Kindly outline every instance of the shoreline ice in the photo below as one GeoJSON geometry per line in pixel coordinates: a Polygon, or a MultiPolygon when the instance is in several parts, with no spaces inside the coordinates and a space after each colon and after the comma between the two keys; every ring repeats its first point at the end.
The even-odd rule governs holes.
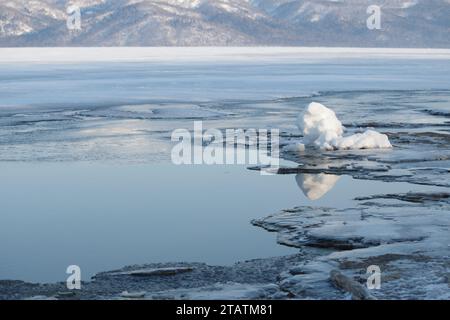
{"type": "Polygon", "coordinates": [[[437,59],[450,59],[450,49],[384,48],[356,48],[334,47],[9,47],[0,49],[0,63],[70,63],[93,62],[207,62],[240,62],[255,63],[269,61],[274,61],[278,63],[307,62],[320,60],[335,59],[352,59],[356,58],[367,59],[380,59],[384,58],[399,59],[422,59],[426,60],[437,59]]]}

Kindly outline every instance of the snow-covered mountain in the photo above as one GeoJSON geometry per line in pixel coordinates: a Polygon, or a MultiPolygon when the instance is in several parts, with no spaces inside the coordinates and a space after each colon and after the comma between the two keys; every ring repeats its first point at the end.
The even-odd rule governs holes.
{"type": "Polygon", "coordinates": [[[220,46],[263,45],[342,46],[387,47],[450,47],[450,0],[227,0],[46,0],[1,0],[0,5],[0,46],[199,46],[216,45],[220,46]],[[381,30],[369,30],[366,25],[368,6],[376,4],[381,7],[381,30]],[[66,23],[67,15],[66,10],[70,5],[77,5],[81,11],[81,30],[68,30],[66,23]]]}

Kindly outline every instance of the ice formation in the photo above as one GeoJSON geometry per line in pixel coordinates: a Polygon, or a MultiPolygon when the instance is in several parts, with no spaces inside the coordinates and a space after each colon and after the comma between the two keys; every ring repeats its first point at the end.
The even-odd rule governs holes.
{"type": "Polygon", "coordinates": [[[392,148],[387,135],[371,130],[345,137],[343,137],[344,127],[334,112],[334,111],[317,102],[312,102],[300,116],[298,120],[298,128],[302,131],[304,138],[305,145],[315,146],[325,150],[348,149],[363,149],[386,148],[392,148]]]}

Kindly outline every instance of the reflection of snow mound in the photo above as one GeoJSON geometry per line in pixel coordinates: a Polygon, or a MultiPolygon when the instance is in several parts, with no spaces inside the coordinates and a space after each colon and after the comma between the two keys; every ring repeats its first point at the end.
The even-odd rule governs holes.
{"type": "Polygon", "coordinates": [[[298,124],[299,129],[302,131],[306,145],[313,145],[325,150],[346,149],[360,149],[383,148],[390,148],[392,147],[387,136],[372,130],[368,130],[361,134],[355,134],[347,137],[343,137],[344,128],[341,123],[332,110],[319,103],[311,102],[303,114],[299,117],[298,124]]]}
{"type": "Polygon", "coordinates": [[[320,198],[326,194],[330,190],[334,187],[335,183],[339,180],[340,176],[334,175],[321,173],[319,174],[296,174],[296,181],[298,185],[305,195],[307,197],[311,200],[316,200],[320,198]]]}

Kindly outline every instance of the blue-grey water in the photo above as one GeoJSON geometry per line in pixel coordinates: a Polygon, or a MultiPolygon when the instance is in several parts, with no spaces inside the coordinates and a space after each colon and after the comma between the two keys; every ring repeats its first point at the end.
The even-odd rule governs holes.
{"type": "Polygon", "coordinates": [[[348,206],[355,196],[386,192],[426,191],[431,187],[350,179],[344,175],[320,200],[311,201],[301,192],[293,175],[263,176],[242,166],[175,166],[170,162],[171,132],[177,128],[193,129],[193,120],[203,120],[206,128],[275,128],[296,133],[295,118],[309,101],[319,101],[334,109],[345,124],[357,126],[364,123],[397,123],[430,125],[431,130],[447,132],[450,95],[450,63],[446,60],[381,60],[342,60],[292,64],[222,64],[207,63],[185,64],[125,63],[0,65],[0,279],[19,279],[31,281],[56,281],[66,279],[65,268],[73,263],[79,265],[86,280],[95,273],[131,264],[165,261],[198,261],[213,264],[229,264],[240,260],[288,254],[297,251],[276,244],[275,235],[252,226],[249,221],[296,205],[348,206]]]}

